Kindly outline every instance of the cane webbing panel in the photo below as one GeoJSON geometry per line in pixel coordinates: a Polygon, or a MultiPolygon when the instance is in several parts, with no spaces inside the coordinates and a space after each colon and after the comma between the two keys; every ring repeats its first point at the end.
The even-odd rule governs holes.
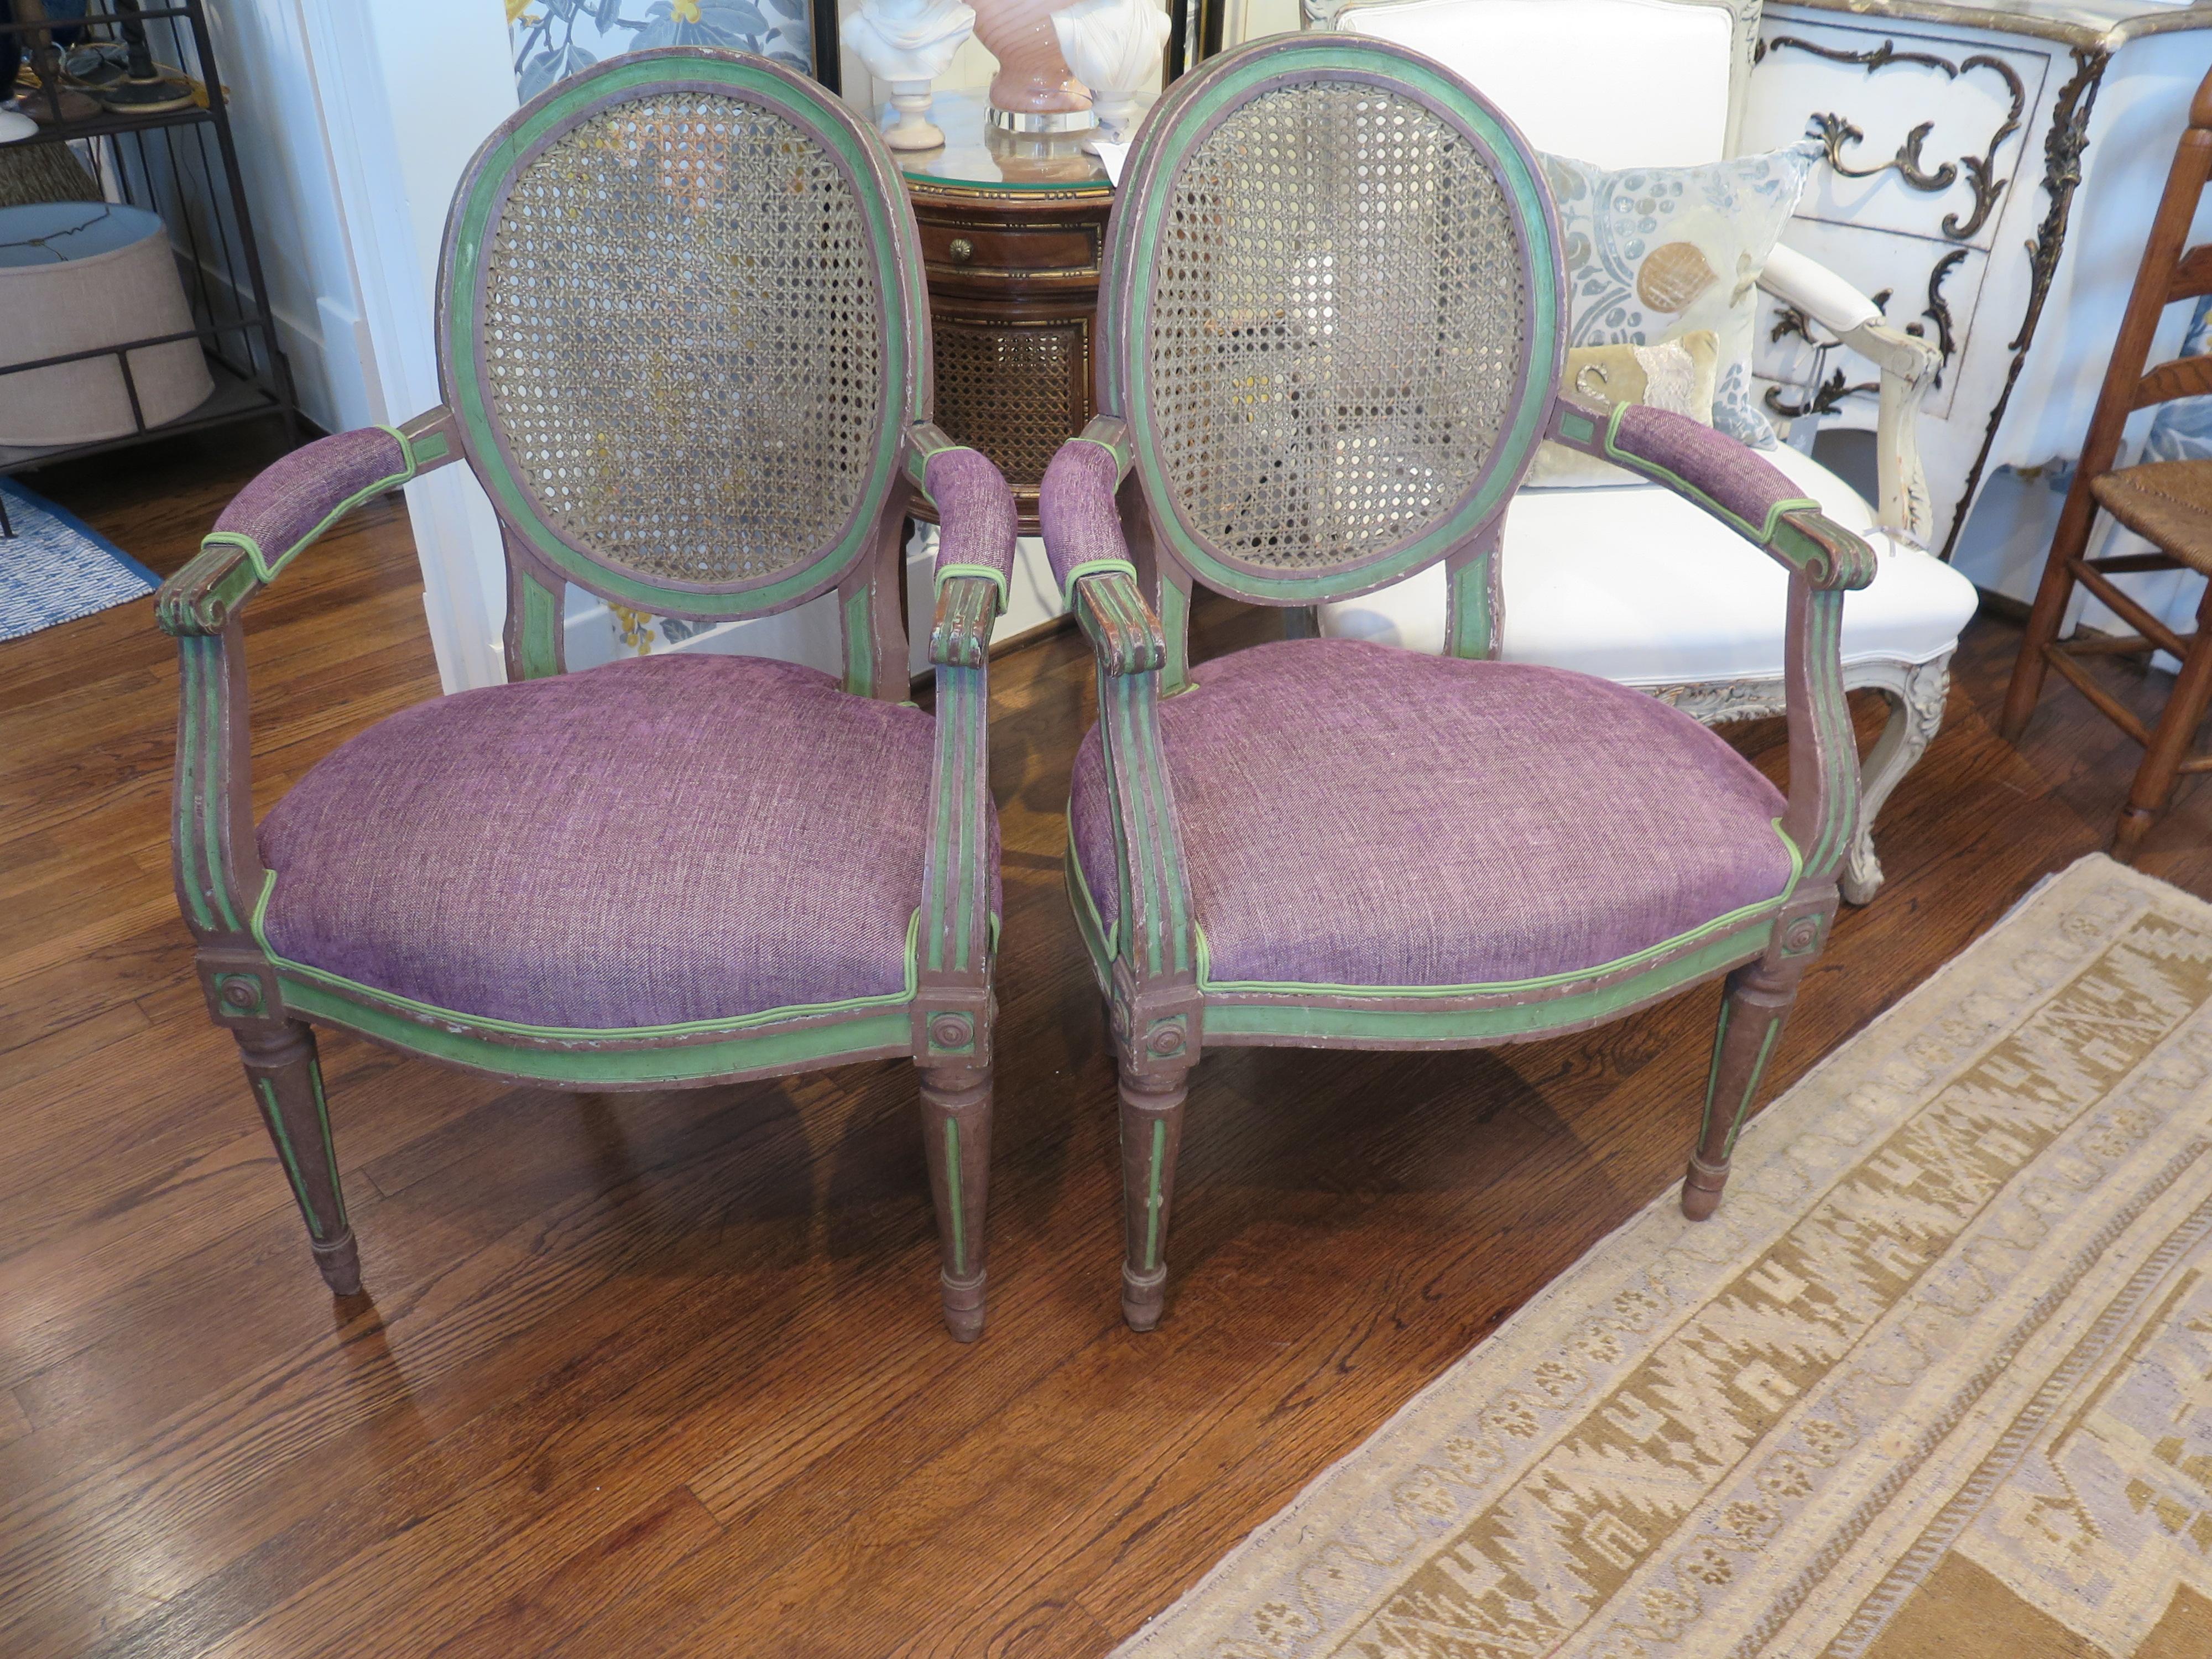
{"type": "Polygon", "coordinates": [[[1089,333],[1083,319],[1060,323],[1008,326],[934,320],[935,411],[938,424],[950,434],[979,450],[998,465],[1015,489],[1036,490],[1058,448],[1081,428],[1089,333]]]}
{"type": "Polygon", "coordinates": [[[1190,531],[1219,556],[1269,570],[1313,572],[1367,558],[1431,529],[1466,495],[1512,417],[1528,328],[1519,213],[1465,134],[1415,100],[1367,83],[1293,84],[1261,94],[1233,112],[1176,169],[1158,246],[1148,343],[1155,441],[1175,504],[1190,531]]]}
{"type": "Polygon", "coordinates": [[[520,168],[487,240],[482,332],[485,380],[521,486],[567,541],[592,559],[656,580],[717,585],[751,581],[801,565],[837,539],[866,486],[885,412],[886,380],[877,262],[856,191],[817,138],[762,106],[716,92],[660,92],[612,106],[567,132],[520,168]]]}

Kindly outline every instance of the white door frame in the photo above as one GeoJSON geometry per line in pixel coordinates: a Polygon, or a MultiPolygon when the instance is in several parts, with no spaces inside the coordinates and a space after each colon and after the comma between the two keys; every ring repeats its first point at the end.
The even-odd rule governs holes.
{"type": "MultiPolygon", "coordinates": [[[[441,403],[433,337],[433,292],[447,208],[462,172],[485,136],[518,106],[507,23],[500,4],[437,0],[298,0],[312,76],[374,360],[363,368],[380,422],[394,426],[441,403]]],[[[503,682],[504,566],[495,516],[466,466],[448,466],[406,486],[406,497],[424,585],[424,603],[441,680],[448,691],[503,682]]]]}

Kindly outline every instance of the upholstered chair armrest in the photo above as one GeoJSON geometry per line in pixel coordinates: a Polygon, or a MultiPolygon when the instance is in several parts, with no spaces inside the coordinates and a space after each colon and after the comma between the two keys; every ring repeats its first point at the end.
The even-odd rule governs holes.
{"type": "Polygon", "coordinates": [[[1645,405],[1618,404],[1607,416],[1563,402],[1555,407],[1551,436],[1569,446],[1650,478],[1705,509],[1818,588],[1855,589],[1868,586],[1875,574],[1875,555],[1864,540],[1828,520],[1788,477],[1741,443],[1685,416],[1645,405]]]}
{"type": "Polygon", "coordinates": [[[1789,720],[1789,804],[1781,827],[1803,857],[1802,879],[1809,890],[1833,879],[1847,851],[1857,811],[1857,752],[1842,678],[1839,641],[1844,595],[1873,581],[1876,568],[1875,553],[1862,538],[1823,517],[1788,477],[1747,447],[1686,417],[1644,406],[1618,405],[1605,417],[1563,403],[1555,406],[1552,432],[1564,442],[1651,478],[1693,502],[1766,551],[1790,572],[1784,633],[1785,691],[1789,720]]]}
{"type": "Polygon", "coordinates": [[[1018,517],[1012,493],[1000,471],[988,459],[972,448],[954,444],[938,428],[925,422],[909,429],[909,447],[917,482],[938,511],[940,532],[934,574],[936,606],[930,645],[930,660],[938,666],[980,667],[988,655],[991,629],[1006,603],[1016,549],[1018,517]]]}
{"type": "Polygon", "coordinates": [[[223,1006],[219,994],[236,991],[239,974],[257,975],[264,954],[250,932],[250,914],[265,877],[254,844],[247,692],[240,631],[243,605],[343,514],[370,497],[459,457],[449,415],[441,407],[396,428],[373,428],[330,436],[290,453],[263,471],[226,507],[198,556],[162,586],[157,604],[158,623],[178,641],[180,667],[180,716],[175,778],[174,876],[182,912],[199,944],[203,983],[220,1018],[236,1015],[238,1007],[223,1006]]]}
{"type": "Polygon", "coordinates": [[[1159,623],[1143,597],[1123,532],[1116,495],[1131,465],[1123,422],[1104,416],[1059,450],[1042,480],[1039,517],[1054,577],[1094,649],[1099,678],[1099,732],[1115,816],[1120,905],[1113,972],[1133,1023],[1119,1032],[1124,1074],[1145,1074],[1193,1051],[1202,1010],[1195,980],[1196,940],[1158,706],[1167,652],[1159,623]]]}
{"type": "Polygon", "coordinates": [[[1159,624],[1142,597],[1122,528],[1115,495],[1128,464],[1121,442],[1122,422],[1106,417],[1061,447],[1048,467],[1042,488],[1040,517],[1051,567],[1065,600],[1093,646],[1102,673],[1114,676],[1151,672],[1164,665],[1165,650],[1159,624]]]}
{"type": "Polygon", "coordinates": [[[173,635],[219,633],[235,611],[353,507],[458,456],[447,412],[440,408],[400,428],[371,427],[328,436],[287,454],[252,479],[224,510],[195,558],[163,586],[157,604],[158,623],[173,635]]]}
{"type": "Polygon", "coordinates": [[[1840,343],[1873,362],[1880,372],[1877,425],[1878,520],[1885,530],[1919,544],[1932,532],[1933,517],[1917,438],[1919,405],[1942,363],[1942,355],[1932,344],[1887,324],[1875,301],[1818,261],[1781,245],[1771,251],[1759,285],[1837,337],[1840,343]]]}
{"type": "Polygon", "coordinates": [[[935,748],[918,945],[919,993],[914,1011],[916,1054],[928,1063],[973,1068],[989,1063],[992,1007],[988,970],[995,923],[990,908],[988,754],[988,653],[992,629],[1004,604],[1016,549],[1018,514],[1011,489],[990,459],[922,421],[907,429],[908,477],[937,508],[940,534],[934,573],[936,601],[928,653],[935,672],[935,748]]]}

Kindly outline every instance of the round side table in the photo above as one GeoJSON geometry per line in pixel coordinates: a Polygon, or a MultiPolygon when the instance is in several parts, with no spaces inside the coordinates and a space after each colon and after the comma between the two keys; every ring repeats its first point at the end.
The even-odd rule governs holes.
{"type": "MultiPolygon", "coordinates": [[[[1007,134],[988,125],[981,92],[939,94],[928,115],[947,135],[943,148],[898,155],[919,225],[934,339],[934,419],[949,435],[982,452],[999,465],[1015,491],[1024,533],[1036,534],[1038,491],[1044,471],[1061,442],[1080,432],[1095,411],[1091,357],[1104,231],[1115,193],[1097,158],[1080,150],[1081,133],[1063,137],[1007,134]]],[[[916,501],[916,516],[931,517],[927,503],[916,501]]]]}

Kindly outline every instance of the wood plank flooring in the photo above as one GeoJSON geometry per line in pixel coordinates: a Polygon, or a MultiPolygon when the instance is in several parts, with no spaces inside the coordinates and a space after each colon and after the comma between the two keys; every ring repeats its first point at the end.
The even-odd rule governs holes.
{"type": "MultiPolygon", "coordinates": [[[[141,602],[0,647],[0,1645],[9,1659],[332,1659],[480,1656],[1094,1656],[1128,1634],[1578,1255],[1680,1176],[1718,999],[1712,988],[1583,1037],[1439,1058],[1232,1049],[1207,1059],[1191,1093],[1164,1328],[1140,1339],[1121,1325],[1112,1072],[1099,1009],[1060,884],[1069,756],[1093,708],[1087,657],[1069,635],[1011,653],[994,666],[993,757],[1007,885],[988,1334],[968,1349],[944,1337],[911,1068],[887,1063],[738,1088],[613,1098],[502,1088],[326,1035],[323,1054],[369,1298],[335,1304],[321,1285],[227,1038],[208,1026],[171,895],[165,819],[176,683],[173,654],[141,602]]],[[[1844,921],[1802,996],[1776,1069],[1784,1085],[1982,932],[2040,875],[2104,843],[2136,754],[2069,692],[2052,690],[2021,752],[1990,732],[2018,629],[1985,617],[1968,632],[1945,730],[1883,817],[1884,894],[1844,921]]],[[[404,514],[387,502],[359,513],[259,601],[251,618],[258,799],[264,806],[346,735],[437,690],[404,514]]],[[[235,437],[204,439],[30,480],[166,574],[268,452],[235,437]]],[[[2212,790],[2193,785],[2150,839],[2145,869],[2212,894],[2212,790]]],[[[1273,619],[1220,603],[1200,607],[1200,655],[1263,638],[1273,619]]],[[[1763,766],[1781,767],[1778,726],[1735,729],[1763,766]]]]}

